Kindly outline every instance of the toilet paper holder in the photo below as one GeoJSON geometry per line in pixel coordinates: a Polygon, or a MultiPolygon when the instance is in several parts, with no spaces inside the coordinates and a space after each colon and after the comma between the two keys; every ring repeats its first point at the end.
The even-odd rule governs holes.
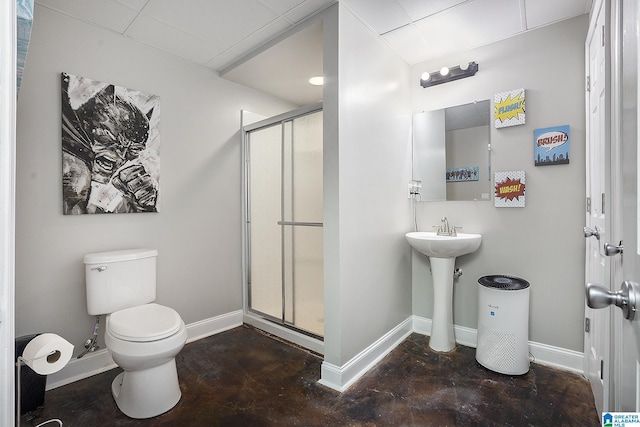
{"type": "Polygon", "coordinates": [[[22,365],[28,366],[38,374],[44,375],[56,372],[60,370],[69,362],[74,346],[63,338],[55,334],[48,333],[37,336],[27,344],[21,355],[16,358],[17,378],[16,408],[17,426],[20,427],[21,423],[21,369],[22,365]],[[45,360],[47,365],[43,367],[38,362],[45,360]],[[31,357],[24,357],[25,353],[31,357]],[[46,352],[42,353],[43,349],[46,352]]]}

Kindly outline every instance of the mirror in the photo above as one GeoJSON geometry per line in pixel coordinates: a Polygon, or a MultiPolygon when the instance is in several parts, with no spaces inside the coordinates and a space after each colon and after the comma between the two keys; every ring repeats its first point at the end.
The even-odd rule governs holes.
{"type": "Polygon", "coordinates": [[[413,179],[422,181],[421,201],[456,201],[491,200],[490,151],[490,100],[485,100],[438,110],[418,113],[413,116],[413,179]]]}

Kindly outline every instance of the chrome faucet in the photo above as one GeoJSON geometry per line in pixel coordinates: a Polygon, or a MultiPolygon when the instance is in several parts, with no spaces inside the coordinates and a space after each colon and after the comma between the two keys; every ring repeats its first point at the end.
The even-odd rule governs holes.
{"type": "Polygon", "coordinates": [[[445,215],[445,217],[442,217],[441,222],[444,224],[437,228],[437,235],[449,236],[456,237],[457,233],[456,229],[462,227],[450,227],[448,220],[445,215]]]}

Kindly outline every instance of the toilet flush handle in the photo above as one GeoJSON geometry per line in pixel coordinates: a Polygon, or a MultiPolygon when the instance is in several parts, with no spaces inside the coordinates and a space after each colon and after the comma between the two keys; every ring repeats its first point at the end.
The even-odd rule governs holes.
{"type": "Polygon", "coordinates": [[[98,272],[102,272],[106,270],[107,268],[107,266],[101,266],[97,267],[91,268],[91,270],[97,270],[98,272]]]}

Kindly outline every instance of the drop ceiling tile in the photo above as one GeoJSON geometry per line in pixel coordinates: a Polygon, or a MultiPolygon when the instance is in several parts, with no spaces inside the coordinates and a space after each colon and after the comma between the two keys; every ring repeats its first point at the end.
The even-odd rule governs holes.
{"type": "Polygon", "coordinates": [[[565,0],[561,1],[553,0],[526,0],[525,3],[527,29],[531,29],[551,23],[581,15],[589,12],[591,5],[591,0],[565,0]]]}
{"type": "Polygon", "coordinates": [[[430,46],[423,40],[415,25],[411,24],[394,31],[384,34],[382,37],[392,49],[402,57],[410,66],[427,60],[432,58],[430,46]]]}
{"type": "Polygon", "coordinates": [[[286,19],[280,18],[271,22],[267,25],[259,30],[253,33],[229,49],[232,51],[248,53],[262,45],[267,41],[272,39],[278,35],[291,28],[291,24],[286,19]]]}
{"type": "Polygon", "coordinates": [[[266,6],[275,12],[281,15],[292,9],[297,6],[304,2],[304,0],[259,0],[266,6]]]}
{"type": "Polygon", "coordinates": [[[220,54],[208,61],[206,66],[219,71],[239,60],[243,59],[244,57],[251,56],[251,52],[257,49],[267,41],[286,31],[292,26],[287,19],[279,18],[269,24],[220,54]]]}
{"type": "Polygon", "coordinates": [[[93,24],[119,33],[123,33],[137,15],[140,7],[140,2],[132,1],[104,0],[36,0],[36,4],[52,9],[73,17],[87,23],[93,24]]]}
{"type": "Polygon", "coordinates": [[[242,57],[245,52],[239,52],[231,50],[227,50],[214,57],[203,65],[206,67],[218,72],[242,57]]]}
{"type": "Polygon", "coordinates": [[[148,2],[148,0],[116,0],[117,2],[129,7],[135,10],[140,11],[148,2]]]}
{"type": "Polygon", "coordinates": [[[126,36],[159,49],[176,55],[199,64],[203,64],[209,60],[222,52],[222,50],[204,41],[158,21],[148,16],[140,16],[128,30],[126,36]]]}
{"type": "Polygon", "coordinates": [[[317,12],[326,8],[330,5],[336,2],[336,0],[305,0],[305,1],[289,11],[284,15],[287,19],[291,20],[293,23],[297,23],[312,15],[317,12]]]}
{"type": "Polygon", "coordinates": [[[437,14],[416,22],[416,26],[425,41],[433,47],[431,54],[433,58],[442,56],[480,46],[510,37],[522,31],[521,17],[519,2],[511,0],[471,0],[437,14]]]}
{"type": "Polygon", "coordinates": [[[226,49],[268,24],[279,16],[256,0],[231,1],[227,0],[184,0],[180,1],[170,0],[153,0],[143,10],[141,15],[151,17],[158,21],[168,24],[175,28],[221,48],[226,49]]]}
{"type": "Polygon", "coordinates": [[[396,0],[348,0],[347,4],[360,19],[366,23],[376,32],[381,35],[393,30],[411,23],[411,19],[407,13],[396,0]]]}
{"type": "Polygon", "coordinates": [[[432,0],[428,1],[420,0],[397,0],[402,7],[406,10],[412,20],[416,21],[442,11],[466,1],[468,0],[432,0]]]}

